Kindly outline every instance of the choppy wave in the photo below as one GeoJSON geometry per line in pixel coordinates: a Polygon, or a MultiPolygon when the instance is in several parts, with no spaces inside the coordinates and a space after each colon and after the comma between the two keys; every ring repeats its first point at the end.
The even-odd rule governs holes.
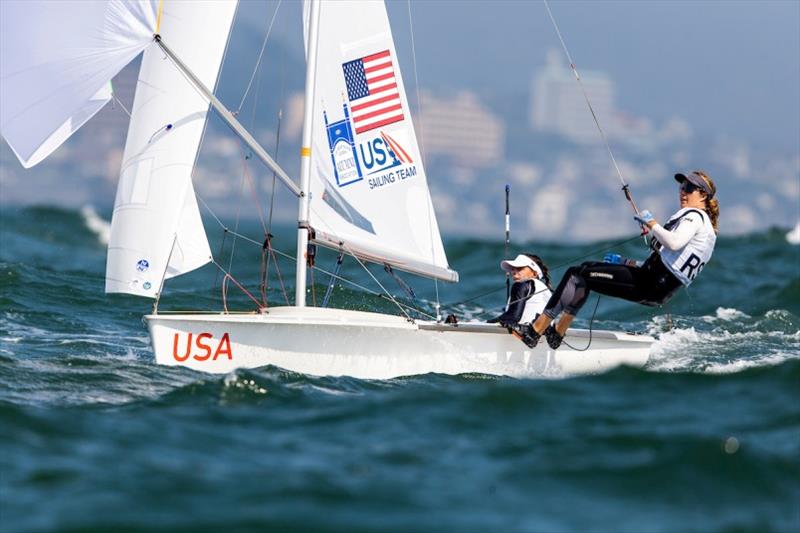
{"type": "Polygon", "coordinates": [[[93,206],[87,205],[81,208],[81,213],[87,228],[97,235],[99,242],[104,245],[108,244],[110,239],[111,227],[110,223],[98,215],[93,206]]]}
{"type": "MultiPolygon", "coordinates": [[[[719,240],[715,256],[698,281],[662,309],[650,309],[607,298],[601,298],[596,317],[582,312],[576,326],[641,331],[658,338],[645,369],[619,368],[601,375],[552,380],[517,380],[487,375],[428,375],[381,381],[309,376],[271,367],[214,375],[155,365],[142,317],[151,303],[124,295],[103,295],[105,221],[99,215],[48,207],[0,212],[0,393],[2,529],[11,531],[208,530],[320,529],[327,530],[542,530],[555,531],[798,530],[800,491],[800,285],[797,247],[787,245],[781,230],[719,240]]],[[[448,256],[464,282],[438,287],[444,312],[467,318],[486,318],[504,305],[505,285],[496,263],[503,253],[503,242],[446,239],[448,256]]],[[[169,283],[162,309],[219,308],[222,300],[215,271],[202,269],[169,283]]],[[[257,287],[260,250],[237,246],[212,233],[212,249],[224,262],[235,247],[234,273],[247,287],[257,287]]],[[[556,282],[564,265],[614,244],[560,245],[531,242],[520,248],[537,251],[551,264],[556,282]]],[[[351,286],[337,284],[333,305],[398,313],[393,303],[351,286]]],[[[400,300],[433,314],[437,292],[432,283],[408,278],[420,298],[400,300]]],[[[295,245],[291,227],[276,230],[276,245],[290,252],[295,245]]],[[[369,279],[353,261],[345,263],[343,274],[367,286],[369,279]]],[[[614,249],[630,257],[643,253],[639,242],[614,249]]],[[[321,298],[329,278],[317,275],[316,298],[321,298]]],[[[276,281],[268,294],[273,303],[284,298],[276,281]]],[[[232,295],[229,305],[246,309],[248,299],[232,295]]],[[[336,260],[320,250],[320,265],[336,260]]]]}
{"type": "Polygon", "coordinates": [[[789,360],[800,359],[800,324],[795,316],[784,310],[771,310],[761,317],[752,317],[736,309],[718,308],[715,315],[689,319],[678,317],[668,328],[666,316],[657,317],[652,324],[651,333],[657,335],[658,340],[653,347],[647,369],[655,371],[730,373],[760,366],[773,366],[789,360]]]}

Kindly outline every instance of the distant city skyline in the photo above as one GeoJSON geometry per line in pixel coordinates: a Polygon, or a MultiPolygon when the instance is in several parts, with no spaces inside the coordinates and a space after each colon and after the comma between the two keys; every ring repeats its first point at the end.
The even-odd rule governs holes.
{"type": "MultiPolygon", "coordinates": [[[[800,2],[792,0],[699,0],[695,1],[551,0],[550,6],[579,71],[603,70],[616,81],[618,107],[632,114],[663,123],[676,115],[688,121],[694,130],[704,135],[724,133],[755,143],[771,144],[784,150],[800,151],[800,30],[800,2]]],[[[450,0],[387,2],[399,56],[410,85],[414,74],[410,41],[409,10],[412,16],[419,85],[433,90],[466,88],[484,96],[491,94],[527,93],[536,70],[544,65],[546,50],[561,47],[542,1],[496,0],[457,2],[450,0]]],[[[302,51],[299,2],[283,2],[272,33],[298,52],[302,51]]],[[[240,8],[239,23],[264,32],[277,3],[246,2],[240,8]]]]}
{"type": "MultiPolygon", "coordinates": [[[[617,236],[631,229],[630,213],[623,209],[618,180],[541,4],[498,2],[492,12],[483,1],[459,5],[463,11],[446,17],[442,2],[411,2],[418,63],[415,70],[408,42],[408,3],[388,2],[400,63],[425,162],[442,231],[495,235],[503,222],[497,211],[504,183],[513,185],[517,235],[538,235],[546,227],[548,239],[588,240],[617,236]],[[531,34],[492,32],[486,22],[491,12],[514,28],[522,24],[503,10],[510,7],[530,18],[531,34]],[[484,17],[483,49],[465,35],[450,35],[456,14],[466,31],[484,17]],[[513,45],[502,55],[500,41],[513,45]]],[[[631,98],[630,68],[637,63],[631,50],[621,57],[604,58],[597,50],[619,46],[597,38],[598,28],[588,31],[580,14],[592,13],[603,34],[614,34],[605,17],[626,7],[617,2],[551,2],[614,150],[619,165],[641,204],[663,218],[675,210],[671,173],[688,168],[704,168],[719,180],[724,234],[744,233],[775,225],[791,228],[800,217],[800,130],[797,52],[780,48],[780,56],[796,67],[781,70],[782,82],[753,79],[750,88],[719,82],[710,92],[683,82],[670,99],[640,70],[641,93],[631,98]],[[721,109],[727,120],[748,125],[754,111],[774,121],[772,135],[784,137],[779,144],[755,133],[758,127],[717,128],[721,109]],[[724,108],[722,103],[749,93],[745,103],[724,108]],[[774,89],[769,97],[752,97],[769,86],[774,89]],[[759,180],[758,192],[751,194],[753,177],[759,180]]],[[[299,141],[303,108],[303,67],[298,4],[283,3],[249,98],[243,97],[276,3],[243,2],[217,92],[271,153],[277,142],[278,109],[282,110],[280,151],[275,156],[291,177],[299,174],[299,141]]],[[[68,206],[96,205],[102,212],[113,202],[127,127],[127,116],[119,103],[106,107],[47,161],[31,170],[23,170],[5,143],[0,141],[0,204],[47,203],[68,206]]],[[[194,176],[197,193],[221,214],[240,205],[241,145],[213,112],[194,176]]],[[[134,64],[113,82],[122,104],[130,105],[137,70],[134,64]]],[[[727,71],[726,61],[708,63],[705,57],[678,55],[696,68],[705,63],[709,74],[727,71]]],[[[271,193],[271,174],[255,163],[252,171],[264,197],[271,193]]],[[[277,201],[276,219],[290,221],[297,211],[294,202],[277,201]]],[[[658,2],[648,8],[664,11],[655,24],[669,25],[678,8],[658,2]]],[[[767,13],[783,10],[800,15],[800,7],[765,2],[767,13]]],[[[676,68],[675,58],[655,61],[659,75],[676,68]]],[[[642,8],[636,2],[625,24],[641,24],[642,8]]],[[[706,17],[720,16],[715,6],[701,2],[706,17]]],[[[753,55],[774,37],[759,34],[749,40],[765,39],[752,51],[753,55]]],[[[800,41],[800,29],[793,26],[787,42],[800,41]]],[[[638,54],[647,54],[651,44],[642,43],[638,54]]],[[[755,9],[752,3],[742,2],[745,11],[755,9]]],[[[730,27],[707,29],[726,33],[730,27]]],[[[629,34],[618,37],[628,44],[629,34]]]]}

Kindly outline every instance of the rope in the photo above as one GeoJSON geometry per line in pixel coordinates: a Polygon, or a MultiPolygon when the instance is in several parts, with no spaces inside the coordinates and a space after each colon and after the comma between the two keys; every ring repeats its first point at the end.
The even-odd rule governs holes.
{"type": "MultiPolygon", "coordinates": [[[[412,311],[431,320],[436,320],[436,317],[418,308],[404,304],[396,300],[374,276],[359,258],[353,254],[351,250],[347,250],[386,294],[382,294],[350,280],[315,265],[313,268],[324,274],[376,297],[382,298],[395,304],[408,319],[414,321],[405,310],[412,311]]],[[[227,228],[203,198],[198,195],[200,202],[218,224],[228,233],[235,237],[244,241],[261,247],[264,244],[234,230],[227,228]]],[[[296,262],[298,258],[270,246],[270,249],[273,253],[273,259],[277,270],[278,268],[277,256],[296,262]]],[[[288,305],[288,297],[281,277],[279,276],[284,294],[288,305]]],[[[257,303],[260,303],[255,298],[251,298],[257,303]]]]}
{"type": "MultiPolygon", "coordinates": [[[[236,236],[238,233],[242,204],[241,200],[237,206],[235,221],[235,231],[231,233],[234,237],[232,240],[230,256],[229,261],[229,269],[227,270],[232,270],[233,261],[235,253],[236,245],[236,236]]],[[[243,174],[240,186],[240,200],[244,193],[244,189],[245,177],[243,174]]]]}
{"type": "Polygon", "coordinates": [[[384,266],[384,271],[388,273],[396,282],[401,289],[405,291],[408,298],[412,300],[416,300],[416,295],[412,287],[401,278],[392,268],[390,264],[386,263],[384,266]]]}
{"type": "MultiPolygon", "coordinates": [[[[339,240],[341,249],[345,250],[348,254],[352,256],[367,273],[372,279],[397,306],[401,312],[409,321],[413,322],[413,320],[405,310],[389,291],[387,290],[365,265],[363,261],[352,251],[336,233],[333,229],[328,226],[328,230],[339,240]]],[[[309,211],[314,213],[321,222],[327,226],[327,224],[322,216],[309,204],[309,211]]]]}
{"type": "Polygon", "coordinates": [[[233,283],[261,309],[260,302],[243,286],[235,279],[231,273],[227,271],[218,263],[212,259],[212,264],[213,264],[224,273],[222,292],[223,296],[223,304],[225,312],[228,313],[226,300],[227,294],[227,280],[233,281],[233,283]]]}
{"type": "MultiPolygon", "coordinates": [[[[334,289],[336,281],[332,276],[323,299],[322,308],[327,307],[330,298],[334,289]]],[[[339,272],[344,259],[344,253],[339,253],[335,267],[334,272],[337,276],[339,272]]]]}
{"type": "Polygon", "coordinates": [[[589,330],[589,339],[586,347],[582,348],[576,348],[571,345],[564,340],[563,343],[575,351],[582,352],[587,351],[590,347],[592,343],[592,338],[593,324],[595,317],[599,305],[600,297],[599,293],[597,299],[595,306],[592,317],[591,317],[588,330],[589,330]]]}
{"type": "MultiPolygon", "coordinates": [[[[592,105],[587,92],[583,84],[574,62],[569,52],[564,39],[553,15],[549,5],[548,0],[542,0],[545,6],[561,44],[571,68],[583,94],[590,112],[610,157],[622,185],[622,189],[628,202],[630,203],[635,213],[639,212],[631,193],[629,185],[626,182],[618,165],[615,157],[612,151],[605,132],[601,126],[592,105]]],[[[647,234],[647,229],[644,225],[642,235],[647,234]]]]}
{"type": "Polygon", "coordinates": [[[264,219],[263,210],[259,201],[257,187],[249,171],[248,158],[245,154],[244,146],[240,139],[240,149],[242,157],[242,164],[244,177],[250,186],[253,200],[256,206],[257,213],[262,226],[262,229],[265,234],[268,233],[268,228],[264,219]]]}

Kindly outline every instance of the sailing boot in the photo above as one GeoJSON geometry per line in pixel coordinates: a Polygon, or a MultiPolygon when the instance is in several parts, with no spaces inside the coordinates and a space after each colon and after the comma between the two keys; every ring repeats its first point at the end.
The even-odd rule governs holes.
{"type": "Polygon", "coordinates": [[[542,335],[535,331],[531,324],[518,324],[512,329],[512,334],[521,340],[528,348],[535,348],[542,335]]]}
{"type": "Polygon", "coordinates": [[[563,336],[560,335],[552,324],[547,327],[544,333],[547,343],[551,349],[555,350],[559,348],[563,340],[563,336]]]}

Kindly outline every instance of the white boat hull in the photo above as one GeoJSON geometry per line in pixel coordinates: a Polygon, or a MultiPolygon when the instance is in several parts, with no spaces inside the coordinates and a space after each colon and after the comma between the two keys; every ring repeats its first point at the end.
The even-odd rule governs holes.
{"type": "MultiPolygon", "coordinates": [[[[557,351],[551,350],[543,340],[536,349],[531,350],[500,326],[483,323],[463,323],[456,326],[419,321],[413,323],[402,317],[375,313],[307,307],[277,307],[264,314],[162,314],[146,316],[157,363],[170,366],[183,366],[208,373],[227,373],[237,368],[254,368],[270,365],[301,373],[320,376],[349,376],[367,379],[382,379],[430,373],[455,374],[478,373],[518,377],[557,376],[598,373],[623,364],[640,367],[647,362],[653,337],[606,331],[593,331],[588,351],[575,351],[565,344],[557,351]]],[[[565,340],[577,348],[584,348],[589,342],[588,330],[571,330],[565,340]]]]}

